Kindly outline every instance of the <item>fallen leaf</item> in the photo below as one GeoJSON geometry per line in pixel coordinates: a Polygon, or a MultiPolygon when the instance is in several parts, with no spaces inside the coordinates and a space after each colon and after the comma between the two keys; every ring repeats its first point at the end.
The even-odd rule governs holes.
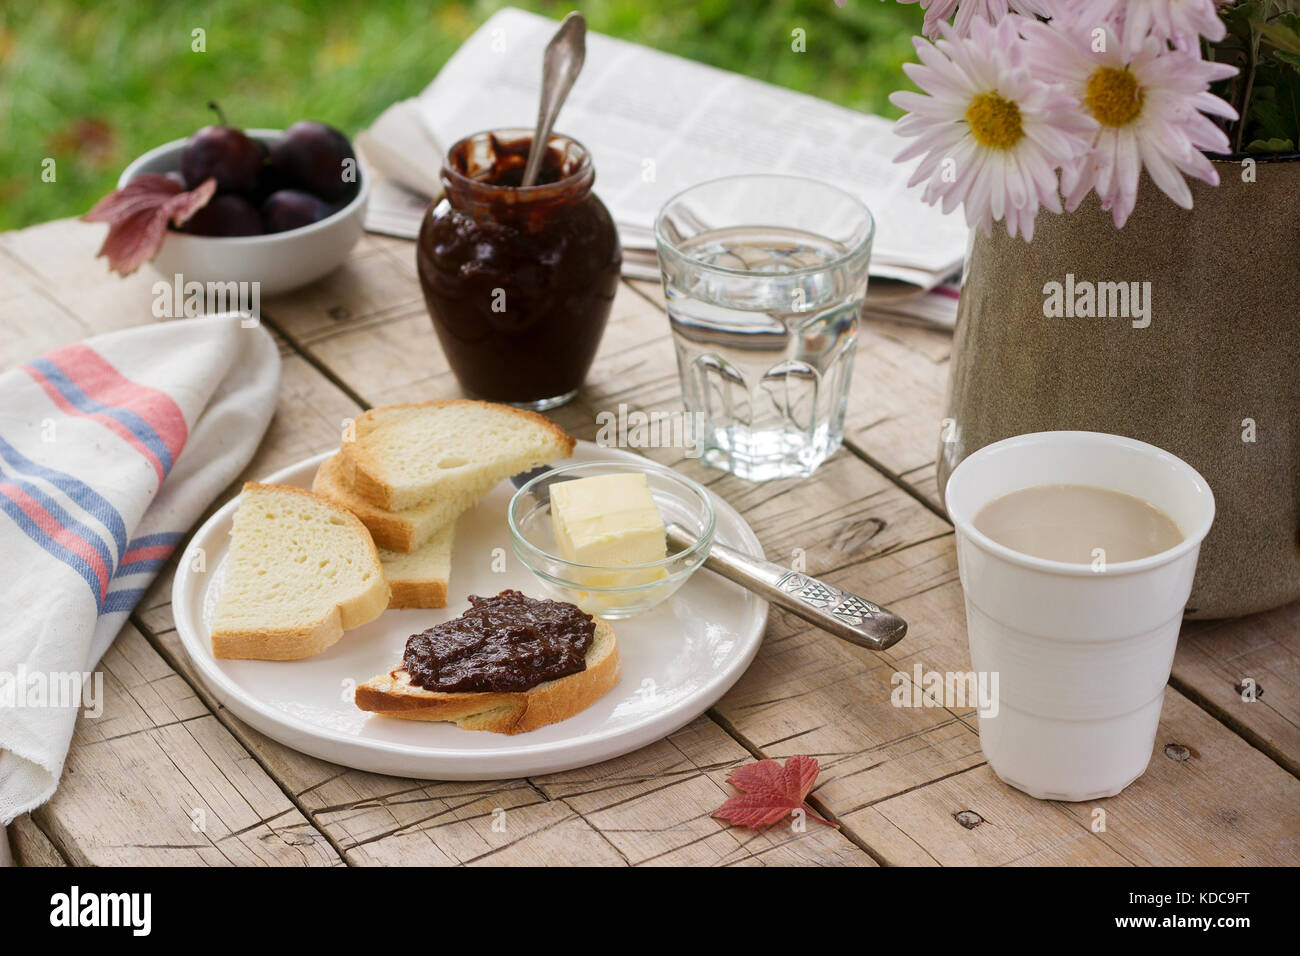
{"type": "Polygon", "coordinates": [[[209,202],[216,189],[216,179],[210,178],[192,190],[186,191],[177,180],[162,174],[146,173],[135,177],[124,187],[101,199],[82,219],[86,221],[109,223],[109,231],[96,257],[107,256],[110,268],[125,276],[135,271],[141,264],[153,258],[166,236],[168,220],[179,227],[209,202]]]}
{"type": "Polygon", "coordinates": [[[800,809],[811,819],[829,826],[838,826],[807,811],[803,804],[814,786],[819,772],[817,759],[795,754],[783,764],[770,759],[736,768],[729,776],[727,782],[743,792],[729,798],[713,813],[714,817],[726,820],[735,825],[759,828],[773,824],[800,809]]]}

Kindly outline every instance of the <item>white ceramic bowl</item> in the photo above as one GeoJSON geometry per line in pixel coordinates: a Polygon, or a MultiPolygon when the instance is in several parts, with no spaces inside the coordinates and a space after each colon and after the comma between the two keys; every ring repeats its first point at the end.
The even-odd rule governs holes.
{"type": "MultiPolygon", "coordinates": [[[[369,174],[358,161],[359,191],[344,208],[318,223],[279,233],[238,237],[207,237],[169,231],[151,265],[166,277],[183,276],[183,281],[212,282],[238,281],[259,282],[262,296],[290,291],[318,280],[342,264],[361,235],[369,193],[369,174]]],[[[181,153],[188,139],[177,139],[144,153],[125,169],[118,180],[119,189],[140,173],[163,173],[180,170],[181,153]]],[[[269,145],[281,134],[278,130],[252,129],[244,131],[252,138],[269,145]]]]}

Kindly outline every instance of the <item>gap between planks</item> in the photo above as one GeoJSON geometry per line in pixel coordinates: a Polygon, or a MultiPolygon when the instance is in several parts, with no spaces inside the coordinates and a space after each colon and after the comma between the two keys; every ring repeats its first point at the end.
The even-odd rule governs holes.
{"type": "Polygon", "coordinates": [[[1195,687],[1176,677],[1172,673],[1167,683],[1198,707],[1256,750],[1263,754],[1284,770],[1300,780],[1300,764],[1270,744],[1257,732],[1232,716],[1230,712],[1220,706],[1195,687]]]}
{"type": "Polygon", "coordinates": [[[250,757],[302,815],[304,819],[334,851],[345,866],[355,866],[343,848],[330,833],[319,825],[312,814],[296,794],[283,783],[258,751],[253,748],[232,722],[232,715],[208,692],[207,688],[189,677],[182,668],[177,667],[166,647],[157,639],[151,628],[147,627],[136,609],[129,615],[128,622],[135,627],[176,676],[186,683],[210,712],[226,729],[250,757]]]}
{"type": "Polygon", "coordinates": [[[363,410],[369,410],[372,406],[357,392],[324,363],[319,360],[311,350],[283,328],[273,317],[264,312],[259,317],[259,321],[267,324],[290,349],[363,410]]]}
{"type": "Polygon", "coordinates": [[[842,439],[842,447],[876,471],[928,510],[946,523],[950,524],[946,511],[935,504],[917,488],[911,484],[901,475],[890,469],[847,437],[842,439]]]}

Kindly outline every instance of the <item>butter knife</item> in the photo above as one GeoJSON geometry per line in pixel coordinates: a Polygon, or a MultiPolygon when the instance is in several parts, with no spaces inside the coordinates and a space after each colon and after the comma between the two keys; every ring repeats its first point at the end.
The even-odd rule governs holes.
{"type": "MultiPolygon", "coordinates": [[[[714,541],[704,563],[704,567],[852,644],[872,650],[883,650],[896,644],[907,634],[907,623],[900,617],[874,603],[829,583],[760,558],[756,558],[714,541]]],[[[686,528],[671,522],[666,527],[668,544],[676,551],[691,547],[697,539],[686,528]]],[[[516,489],[551,469],[544,467],[514,476],[511,480],[516,489]]],[[[533,493],[542,503],[549,500],[548,482],[540,481],[534,486],[533,493]]]]}

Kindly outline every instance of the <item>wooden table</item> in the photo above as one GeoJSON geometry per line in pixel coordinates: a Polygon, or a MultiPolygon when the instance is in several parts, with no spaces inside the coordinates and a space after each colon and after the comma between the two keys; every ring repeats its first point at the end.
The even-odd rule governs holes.
{"type": "MultiPolygon", "coordinates": [[[[1120,796],[1084,805],[1036,801],[998,781],[982,757],[972,710],[890,706],[891,677],[898,671],[970,669],[951,527],[937,501],[934,456],[952,337],[941,331],[868,321],[862,331],[845,446],[810,479],[753,484],[703,468],[670,449],[649,454],[705,482],[747,516],[772,560],[788,563],[801,548],[809,571],[890,606],[911,622],[907,640],[885,653],[862,652],[775,610],[759,656],[737,685],[704,716],[653,746],[597,766],[529,779],[460,783],[395,778],[349,770],[293,751],[250,728],[217,704],[196,678],[172,627],[170,571],[162,573],[105,658],[105,714],[79,723],[60,789],[51,801],[9,828],[15,857],[27,864],[840,864],[1191,864],[1294,865],[1300,861],[1300,604],[1244,619],[1188,625],[1182,635],[1149,770],[1120,796]],[[710,816],[730,792],[725,776],[741,762],[795,754],[816,755],[824,769],[810,803],[841,828],[778,826],[763,832],[727,827],[710,816]],[[1237,688],[1249,677],[1262,693],[1248,703],[1237,688]],[[496,810],[507,810],[505,833],[492,828],[496,810]],[[192,825],[201,808],[207,828],[192,825]]],[[[341,422],[365,406],[459,395],[420,299],[411,243],[368,235],[343,269],[309,289],[263,302],[263,320],[280,342],[284,371],[277,414],[246,476],[253,479],[338,444],[341,422]]],[[[101,332],[151,322],[151,270],[120,280],[94,258],[102,228],[62,220],[0,236],[0,365],[8,367],[53,347],[101,332]]],[[[652,283],[623,284],[592,375],[578,399],[553,416],[579,437],[593,438],[600,409],[676,409],[680,392],[660,291],[652,283]]]]}

